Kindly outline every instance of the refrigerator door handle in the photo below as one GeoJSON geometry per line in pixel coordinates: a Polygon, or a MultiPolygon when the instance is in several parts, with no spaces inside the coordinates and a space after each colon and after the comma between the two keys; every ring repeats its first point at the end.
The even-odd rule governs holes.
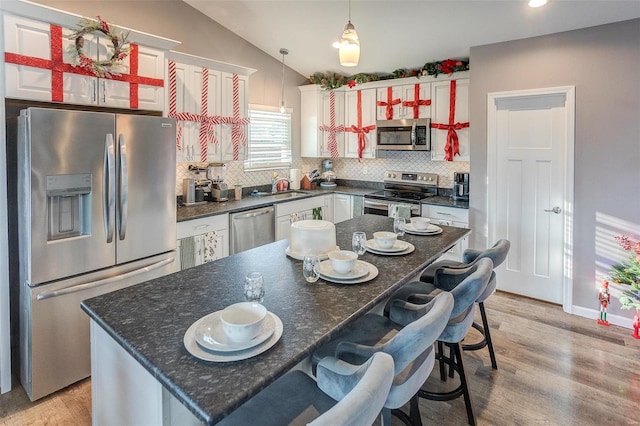
{"type": "Polygon", "coordinates": [[[175,260],[175,256],[171,257],[147,266],[119,275],[99,280],[76,285],[59,290],[49,292],[41,293],[36,296],[36,300],[42,300],[91,289],[126,279],[157,269],[174,262],[175,260]]]}
{"type": "Polygon", "coordinates": [[[106,134],[103,172],[103,212],[106,240],[107,243],[111,243],[113,238],[115,223],[115,158],[113,134],[106,134]]]}
{"type": "Polygon", "coordinates": [[[118,143],[119,147],[119,204],[119,239],[124,240],[126,236],[128,201],[128,185],[127,152],[124,135],[120,134],[118,143]]]}

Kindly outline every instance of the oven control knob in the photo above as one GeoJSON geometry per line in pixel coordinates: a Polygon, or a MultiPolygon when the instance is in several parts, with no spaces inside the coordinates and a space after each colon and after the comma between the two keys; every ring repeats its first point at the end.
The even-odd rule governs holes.
{"type": "Polygon", "coordinates": [[[422,176],[419,176],[418,179],[419,180],[423,180],[426,179],[422,176]]]}

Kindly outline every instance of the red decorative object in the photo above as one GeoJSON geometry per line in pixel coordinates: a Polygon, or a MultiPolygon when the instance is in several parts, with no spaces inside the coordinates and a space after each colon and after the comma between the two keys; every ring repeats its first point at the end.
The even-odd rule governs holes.
{"type": "Polygon", "coordinates": [[[634,317],[633,327],[634,331],[632,335],[632,337],[636,339],[640,339],[640,333],[639,335],[640,325],[640,319],[638,314],[638,310],[636,310],[636,313],[634,317]]]}
{"type": "Polygon", "coordinates": [[[345,128],[345,131],[349,132],[356,133],[358,137],[358,158],[361,159],[363,151],[366,146],[366,136],[370,131],[375,129],[377,127],[375,125],[371,125],[363,127],[362,124],[362,101],[361,90],[357,90],[357,126],[355,125],[345,128]]]}
{"type": "Polygon", "coordinates": [[[597,323],[604,326],[609,326],[609,322],[607,320],[607,308],[610,302],[609,285],[608,281],[603,281],[600,289],[599,290],[598,297],[600,304],[600,312],[598,320],[597,318],[597,323]]]}
{"type": "MultiPolygon", "coordinates": [[[[38,68],[51,70],[51,74],[52,102],[64,102],[63,89],[63,73],[69,73],[94,77],[93,73],[81,67],[75,67],[71,64],[65,63],[63,59],[62,40],[62,27],[55,25],[50,25],[50,51],[51,59],[46,59],[18,54],[17,53],[5,52],[5,62],[9,63],[38,68]]],[[[137,69],[129,73],[116,76],[112,75],[110,79],[118,81],[122,81],[130,83],[130,92],[135,91],[136,96],[131,98],[130,103],[130,108],[138,108],[137,85],[142,84],[151,86],[164,87],[164,81],[160,79],[138,76],[137,69]]],[[[130,61],[134,63],[137,68],[137,45],[131,43],[132,53],[130,61]],[[133,53],[134,49],[136,52],[135,59],[133,53]]]]}
{"type": "Polygon", "coordinates": [[[438,123],[432,123],[431,128],[443,130],[447,130],[447,141],[444,149],[445,153],[445,160],[452,161],[455,155],[460,155],[459,148],[459,139],[456,130],[460,130],[469,127],[469,122],[461,123],[455,123],[456,90],[456,80],[451,80],[450,85],[450,96],[449,119],[448,124],[438,123]]]}
{"type": "Polygon", "coordinates": [[[347,82],[348,87],[351,88],[355,87],[356,85],[356,81],[352,79],[347,82]]]}
{"type": "Polygon", "coordinates": [[[339,154],[337,146],[337,141],[336,137],[337,133],[346,131],[344,125],[336,126],[335,101],[335,92],[331,91],[329,95],[330,123],[329,125],[323,125],[319,126],[319,130],[329,132],[329,146],[330,154],[332,158],[338,158],[339,154]]]}
{"type": "Polygon", "coordinates": [[[415,83],[414,88],[414,101],[403,101],[401,105],[411,107],[413,108],[413,118],[418,120],[419,116],[419,110],[420,106],[427,106],[431,105],[431,99],[425,100],[420,99],[420,85],[415,83]]]}
{"type": "Polygon", "coordinates": [[[397,105],[402,101],[398,98],[396,99],[392,99],[392,87],[388,87],[387,90],[387,102],[383,101],[378,101],[375,103],[379,106],[386,106],[386,119],[389,120],[393,119],[393,105],[397,105]]]}

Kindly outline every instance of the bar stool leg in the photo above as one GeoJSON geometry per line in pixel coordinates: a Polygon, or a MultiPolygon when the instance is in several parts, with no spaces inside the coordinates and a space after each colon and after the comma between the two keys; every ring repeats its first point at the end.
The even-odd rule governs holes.
{"type": "Polygon", "coordinates": [[[474,426],[476,425],[476,420],[473,408],[469,386],[467,381],[466,374],[463,363],[462,354],[462,349],[460,343],[458,343],[453,345],[455,350],[455,355],[457,359],[457,365],[459,368],[458,374],[459,373],[463,396],[465,403],[468,419],[469,425],[474,426]]]}
{"type": "Polygon", "coordinates": [[[472,326],[481,333],[483,337],[482,341],[472,344],[466,345],[462,345],[463,350],[469,351],[478,350],[484,348],[485,346],[488,347],[492,368],[496,371],[498,368],[493,345],[492,341],[488,322],[485,309],[483,301],[478,303],[480,310],[482,322],[482,326],[474,322],[472,326]]]}

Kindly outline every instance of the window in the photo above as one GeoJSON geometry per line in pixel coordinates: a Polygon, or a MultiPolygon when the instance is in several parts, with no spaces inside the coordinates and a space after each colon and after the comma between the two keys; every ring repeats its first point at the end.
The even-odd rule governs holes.
{"type": "Polygon", "coordinates": [[[258,170],[287,168],[291,166],[291,109],[287,109],[284,113],[280,112],[278,107],[255,105],[249,105],[249,111],[250,123],[247,159],[244,164],[245,170],[258,170]]]}

